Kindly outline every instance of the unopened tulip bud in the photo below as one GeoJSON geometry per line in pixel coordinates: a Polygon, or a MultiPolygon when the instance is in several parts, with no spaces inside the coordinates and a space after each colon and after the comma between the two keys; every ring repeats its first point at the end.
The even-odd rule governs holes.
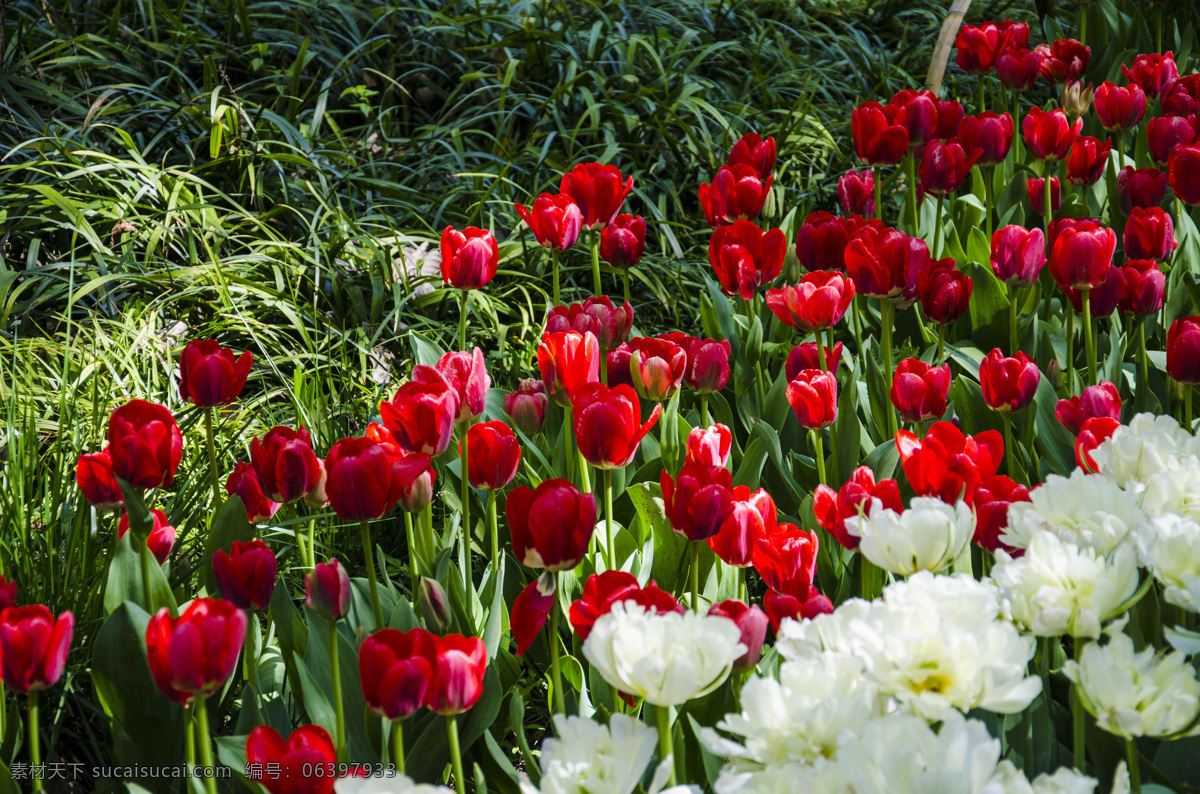
{"type": "Polygon", "coordinates": [[[344,568],[336,558],[331,558],[327,563],[319,564],[305,577],[306,591],[305,603],[308,608],[325,618],[335,620],[345,616],[349,608],[350,600],[350,581],[344,568]]]}
{"type": "Polygon", "coordinates": [[[757,606],[748,606],[744,602],[734,599],[713,604],[708,614],[727,618],[735,623],[741,632],[740,642],[748,648],[747,652],[736,660],[732,666],[735,671],[753,670],[760,659],[769,621],[765,612],[757,606]]]}
{"type": "Polygon", "coordinates": [[[525,379],[520,382],[517,391],[504,395],[504,408],[516,427],[527,436],[533,436],[541,431],[545,418],[548,402],[543,383],[535,379],[525,379]]]}
{"type": "Polygon", "coordinates": [[[435,580],[422,576],[419,586],[419,603],[427,624],[433,632],[439,635],[444,635],[450,631],[452,617],[447,595],[443,587],[435,580]]]}
{"type": "Polygon", "coordinates": [[[1060,100],[1060,106],[1069,114],[1077,117],[1085,115],[1091,107],[1094,96],[1093,84],[1089,83],[1085,86],[1081,81],[1069,81],[1064,84],[1060,100]]]}

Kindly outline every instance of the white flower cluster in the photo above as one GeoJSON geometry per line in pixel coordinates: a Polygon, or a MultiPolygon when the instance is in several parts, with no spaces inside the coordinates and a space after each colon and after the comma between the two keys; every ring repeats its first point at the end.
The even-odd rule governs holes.
{"type": "Polygon", "coordinates": [[[917,497],[912,499],[909,508],[899,513],[883,507],[880,499],[873,499],[868,511],[846,522],[847,532],[861,538],[860,552],[872,563],[894,574],[907,576],[919,571],[937,572],[947,569],[966,549],[974,534],[975,518],[971,508],[960,500],[953,507],[935,498],[917,497]]]}

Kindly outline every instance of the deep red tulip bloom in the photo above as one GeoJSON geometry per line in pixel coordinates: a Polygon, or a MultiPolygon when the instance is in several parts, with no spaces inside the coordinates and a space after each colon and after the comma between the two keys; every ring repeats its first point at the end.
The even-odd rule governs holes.
{"type": "Polygon", "coordinates": [[[1094,104],[1097,115],[1104,129],[1111,131],[1123,131],[1137,126],[1141,122],[1146,110],[1146,96],[1142,88],[1135,84],[1123,87],[1117,86],[1111,82],[1106,81],[1094,90],[1094,104]]]}
{"type": "Polygon", "coordinates": [[[1073,229],[1081,227],[1085,224],[1091,224],[1095,226],[1102,226],[1102,220],[1095,218],[1075,218],[1067,216],[1061,216],[1053,219],[1046,240],[1046,244],[1047,254],[1051,253],[1060,233],[1068,229],[1073,229]]]}
{"type": "Polygon", "coordinates": [[[252,611],[265,609],[269,606],[276,582],[277,566],[276,556],[262,540],[256,539],[248,542],[234,541],[230,551],[218,550],[214,553],[212,564],[213,573],[224,597],[240,609],[252,611]]]}
{"type": "Polygon", "coordinates": [[[1022,131],[1030,152],[1035,158],[1043,160],[1058,160],[1066,157],[1082,128],[1083,122],[1081,118],[1076,119],[1074,124],[1070,123],[1065,112],[1058,110],[1046,112],[1037,107],[1033,107],[1023,120],[1022,131]]]}
{"type": "Polygon", "coordinates": [[[901,430],[896,434],[896,445],[907,480],[917,496],[936,497],[949,504],[953,504],[961,498],[969,502],[979,481],[997,473],[1005,449],[1002,435],[994,430],[985,431],[973,437],[965,435],[951,422],[935,422],[923,439],[907,431],[901,430]]]}
{"type": "Polygon", "coordinates": [[[858,548],[862,538],[849,532],[846,527],[846,522],[870,511],[873,500],[879,500],[884,508],[900,513],[904,510],[897,483],[894,479],[876,479],[874,473],[869,467],[859,466],[852,474],[849,480],[837,491],[824,484],[818,485],[813,495],[813,504],[816,519],[820,526],[832,535],[845,549],[854,550],[858,548]]]}
{"type": "Polygon", "coordinates": [[[427,454],[437,457],[449,447],[454,427],[462,409],[458,390],[448,382],[438,369],[425,365],[418,365],[413,368],[410,381],[399,387],[390,401],[381,402],[379,408],[383,424],[393,435],[397,444],[406,452],[427,454]]]}
{"type": "Polygon", "coordinates": [[[721,524],[716,534],[707,539],[708,546],[724,563],[737,567],[749,567],[753,562],[754,549],[759,539],[775,533],[777,528],[777,508],[771,496],[762,487],[752,492],[748,486],[737,486],[732,489],[732,510],[721,524]]]}
{"type": "Polygon", "coordinates": [[[363,699],[371,713],[389,720],[405,719],[418,711],[425,701],[437,660],[437,641],[435,636],[424,628],[416,627],[406,632],[386,628],[369,635],[363,642],[358,651],[358,662],[363,699]]]}
{"type": "Polygon", "coordinates": [[[1148,208],[1133,208],[1128,216],[1124,232],[1123,241],[1126,256],[1131,259],[1149,259],[1164,262],[1178,246],[1174,233],[1174,225],[1170,214],[1156,206],[1148,208]]]}
{"type": "Polygon", "coordinates": [[[1007,528],[1009,507],[1014,503],[1030,501],[1029,490],[1005,475],[994,475],[983,480],[979,483],[972,497],[971,504],[976,514],[976,526],[973,540],[977,545],[994,553],[999,549],[1003,549],[1011,555],[1019,556],[1024,551],[1015,549],[1000,541],[1000,537],[1007,528]]]}
{"type": "Polygon", "coordinates": [[[503,401],[505,411],[512,421],[514,426],[527,436],[533,437],[540,432],[544,423],[549,401],[542,381],[534,379],[522,379],[516,391],[506,394],[503,401]]]}
{"type": "Polygon", "coordinates": [[[899,363],[895,371],[889,394],[891,403],[904,420],[915,423],[941,418],[946,412],[948,391],[952,381],[952,377],[949,365],[931,366],[915,358],[906,358],[899,363]]]}
{"type": "Polygon", "coordinates": [[[867,220],[858,215],[836,216],[824,211],[810,213],[798,231],[796,243],[796,255],[802,265],[809,271],[846,271],[845,252],[848,242],[865,226],[871,226],[879,230],[884,228],[881,222],[875,219],[867,220]]]}
{"type": "Polygon", "coordinates": [[[1041,67],[1041,75],[1047,82],[1058,84],[1079,79],[1086,71],[1090,61],[1091,49],[1078,41],[1067,39],[1061,39],[1048,44],[1038,45],[1037,49],[1043,56],[1041,67]]]}
{"type": "MultiPolygon", "coordinates": [[[[839,202],[845,215],[856,215],[870,217],[875,214],[874,190],[875,175],[873,170],[865,169],[847,171],[838,181],[838,189],[839,202]]],[[[829,269],[827,268],[808,268],[811,269],[829,269]]]]}
{"type": "Polygon", "coordinates": [[[991,409],[1002,412],[1012,412],[1021,410],[1031,404],[1041,379],[1041,374],[1035,362],[1019,350],[1012,356],[1006,357],[998,347],[985,356],[980,365],[979,377],[984,401],[991,409]]]}
{"type": "Polygon", "coordinates": [[[964,117],[958,129],[957,141],[968,155],[977,154],[976,162],[982,166],[998,164],[1006,158],[1013,142],[1014,130],[1012,117],[1007,113],[1001,115],[988,111],[977,115],[964,117]]]}
{"type": "Polygon", "coordinates": [[[872,297],[885,298],[898,298],[905,292],[911,275],[915,288],[915,274],[929,263],[928,249],[923,240],[912,238],[892,228],[864,227],[846,245],[845,256],[847,271],[854,283],[856,292],[872,297]]]}
{"type": "Polygon", "coordinates": [[[271,794],[330,794],[338,775],[335,745],[325,729],[314,724],[298,727],[286,740],[274,729],[266,725],[261,725],[253,729],[246,740],[245,754],[247,763],[258,765],[260,769],[272,769],[270,774],[264,773],[258,782],[271,794]]]}
{"type": "Polygon", "coordinates": [[[898,164],[909,148],[909,131],[898,114],[898,109],[887,110],[877,102],[871,101],[852,111],[851,124],[854,145],[858,158],[863,164],[873,166],[898,164]]]}
{"type": "Polygon", "coordinates": [[[535,490],[523,485],[514,489],[507,499],[506,514],[512,538],[514,556],[525,566],[555,571],[567,570],[575,567],[585,554],[597,521],[597,505],[594,495],[581,492],[567,480],[555,478],[543,481],[535,490]]]}
{"type": "Polygon", "coordinates": [[[1006,282],[1011,288],[1026,287],[1035,282],[1046,262],[1045,237],[1040,228],[1029,229],[1016,225],[1009,225],[996,230],[992,235],[990,261],[993,271],[999,280],[1006,282]]]}
{"type": "Polygon", "coordinates": [[[642,398],[660,402],[670,399],[681,387],[688,357],[684,348],[665,338],[641,337],[630,340],[629,347],[631,352],[630,373],[634,388],[642,398]]]}
{"type": "Polygon", "coordinates": [[[482,693],[487,661],[486,647],[480,638],[449,634],[437,639],[436,665],[432,682],[426,693],[426,707],[438,714],[451,715],[465,712],[475,705],[482,693]]]}
{"type": "Polygon", "coordinates": [[[731,348],[729,341],[725,339],[717,340],[709,339],[689,338],[684,345],[687,359],[683,382],[690,389],[701,394],[716,393],[724,388],[730,376],[730,364],[729,359],[731,348]]]}
{"type": "Polygon", "coordinates": [[[442,280],[448,285],[461,290],[480,289],[488,284],[496,274],[499,261],[499,250],[497,242],[491,232],[474,227],[469,227],[459,232],[450,225],[443,230],[440,241],[442,280]]]}
{"type": "Polygon", "coordinates": [[[300,500],[319,486],[322,476],[321,463],[310,445],[310,433],[303,426],[297,430],[282,426],[275,426],[260,439],[252,439],[250,445],[251,460],[262,492],[268,500],[280,503],[290,503],[300,500]]]}
{"type": "Polygon", "coordinates": [[[731,473],[724,467],[701,462],[692,462],[684,465],[675,479],[665,470],[661,473],[660,482],[666,514],[675,532],[692,541],[707,540],[717,533],[733,511],[731,473]]]}
{"type": "Polygon", "coordinates": [[[581,641],[586,641],[596,620],[609,612],[615,603],[631,601],[647,609],[663,614],[670,612],[682,614],[685,610],[670,593],[664,591],[652,580],[644,587],[639,586],[637,578],[629,573],[617,570],[609,570],[599,574],[593,574],[585,581],[581,598],[571,604],[568,617],[571,625],[581,641]]]}
{"type": "Polygon", "coordinates": [[[569,406],[573,394],[589,384],[599,382],[600,351],[598,339],[590,332],[582,333],[570,331],[545,335],[537,353],[540,372],[549,397],[561,406],[569,406]]]}
{"type": "Polygon", "coordinates": [[[1125,315],[1144,317],[1159,312],[1163,305],[1165,293],[1166,277],[1156,261],[1151,260],[1128,260],[1120,270],[1122,278],[1121,293],[1118,302],[1118,310],[1125,315]]]}
{"type": "MultiPolygon", "coordinates": [[[[1045,216],[1045,205],[1044,178],[1027,178],[1027,195],[1034,213],[1045,216]]],[[[1052,213],[1057,214],[1061,206],[1060,184],[1057,176],[1052,176],[1051,181],[1051,207],[1052,213]]]]}
{"type": "Polygon", "coordinates": [[[112,460],[107,447],[100,452],[81,454],[77,462],[76,471],[76,482],[87,501],[98,510],[113,510],[123,504],[123,495],[113,473],[112,460]]]}
{"type": "Polygon", "coordinates": [[[1022,92],[1032,89],[1035,85],[1040,74],[1044,55],[1038,50],[1008,48],[998,56],[996,63],[996,71],[1001,84],[1009,91],[1022,92]]]}
{"type": "Polygon", "coordinates": [[[968,310],[972,287],[972,279],[953,266],[953,260],[947,258],[935,263],[932,269],[919,271],[917,275],[917,291],[920,298],[922,309],[928,319],[940,324],[949,324],[957,321],[968,310]]]}
{"type": "Polygon", "coordinates": [[[775,139],[771,136],[764,140],[757,133],[747,133],[732,147],[727,163],[731,165],[746,165],[752,167],[759,175],[762,180],[768,179],[773,173],[777,156],[775,139]]]}
{"type": "Polygon", "coordinates": [[[191,341],[184,349],[180,357],[180,396],[186,402],[191,402],[200,407],[211,407],[230,404],[239,396],[246,382],[253,360],[251,352],[244,352],[236,358],[232,350],[223,347],[214,340],[191,341]]]}
{"type": "Polygon", "coordinates": [[[387,514],[418,479],[424,476],[430,467],[430,456],[422,454],[414,454],[404,457],[394,456],[384,445],[369,437],[343,439],[335,444],[325,459],[327,478],[326,488],[330,506],[343,520],[360,522],[375,520],[387,514]]]}
{"type": "Polygon", "coordinates": [[[983,155],[981,150],[964,151],[963,146],[956,142],[945,143],[935,140],[928,143],[924,148],[918,172],[927,192],[939,197],[954,193],[958,190],[976,162],[983,155]]]}
{"type": "Polygon", "coordinates": [[[606,378],[606,385],[613,387],[624,384],[633,387],[633,381],[630,369],[632,356],[632,352],[628,344],[622,343],[605,354],[607,367],[606,378]]]}
{"type": "Polygon", "coordinates": [[[610,388],[602,384],[589,384],[573,395],[574,430],[579,451],[587,462],[599,469],[622,468],[632,460],[641,441],[657,421],[662,412],[662,405],[658,402],[646,423],[641,422],[640,403],[635,390],[623,385],[610,388]]]}
{"type": "Polygon", "coordinates": [[[769,591],[764,597],[764,607],[774,632],[778,634],[782,619],[809,620],[823,614],[831,614],[834,609],[832,601],[826,596],[818,592],[815,587],[810,590],[807,600],[802,601],[792,596],[769,591]]]}
{"type": "Polygon", "coordinates": [[[787,386],[786,396],[801,426],[810,429],[818,429],[830,426],[837,418],[837,381],[831,373],[817,369],[801,371],[787,386]]]}
{"type": "Polygon", "coordinates": [[[338,620],[346,615],[350,606],[351,592],[348,574],[337,558],[331,558],[327,562],[316,565],[305,577],[305,605],[311,610],[327,620],[338,620]]]}
{"type": "Polygon", "coordinates": [[[435,367],[445,381],[458,394],[459,406],[456,421],[463,422],[473,421],[484,413],[486,396],[491,384],[491,380],[486,368],[485,358],[480,348],[476,346],[471,353],[463,352],[447,352],[440,357],[435,367]]]}
{"type": "Polygon", "coordinates": [[[1049,262],[1050,270],[1056,281],[1069,289],[1082,289],[1096,287],[1104,281],[1111,266],[1116,244],[1116,236],[1112,229],[1085,222],[1061,229],[1057,234],[1049,262]]]}
{"type": "Polygon", "coordinates": [[[17,584],[15,580],[8,580],[0,574],[0,612],[15,605],[17,596],[17,584]]]}
{"type": "Polygon", "coordinates": [[[131,400],[113,411],[108,424],[108,449],[112,462],[112,474],[138,488],[148,489],[171,485],[182,455],[182,436],[171,412],[164,406],[140,400],[131,400]]]}
{"type": "Polygon", "coordinates": [[[56,684],[63,673],[72,638],[75,619],[70,611],[61,612],[56,620],[47,607],[40,605],[19,607],[9,607],[0,612],[0,656],[2,660],[3,682],[10,691],[21,694],[40,691],[56,684]]]}
{"type": "Polygon", "coordinates": [[[1166,173],[1153,168],[1136,169],[1132,166],[1126,166],[1117,174],[1117,203],[1122,213],[1128,215],[1133,208],[1138,207],[1143,208],[1156,207],[1163,201],[1168,185],[1166,173]]]}
{"type": "Polygon", "coordinates": [[[566,251],[576,243],[582,231],[583,214],[575,200],[565,193],[554,194],[542,193],[534,201],[530,209],[518,203],[514,205],[517,215],[528,225],[539,245],[559,251],[566,251]]]}
{"type": "Polygon", "coordinates": [[[1168,331],[1167,342],[1167,370],[1171,377],[1180,383],[1192,385],[1200,383],[1200,316],[1193,315],[1175,320],[1168,331]]]}
{"type": "Polygon", "coordinates": [[[768,290],[766,297],[767,306],[785,324],[809,332],[831,328],[843,319],[854,298],[854,284],[847,276],[835,271],[814,271],[804,276],[796,286],[787,286],[768,290]]]}
{"type": "Polygon", "coordinates": [[[747,300],[752,299],[760,286],[768,284],[780,275],[787,250],[787,241],[784,232],[778,228],[764,232],[755,224],[746,220],[738,220],[729,225],[718,228],[713,232],[709,246],[709,261],[724,292],[730,296],[740,296],[747,300]]]}
{"type": "Polygon", "coordinates": [[[686,444],[686,451],[685,462],[701,462],[711,466],[727,466],[732,445],[732,431],[726,426],[717,422],[707,428],[701,427],[694,428],[690,431],[686,444]]]}
{"type": "MultiPolygon", "coordinates": [[[[172,551],[176,538],[176,529],[170,525],[168,517],[163,511],[151,508],[152,528],[147,540],[148,548],[160,566],[164,564],[172,551]]],[[[123,512],[118,524],[118,541],[128,532],[130,525],[127,513],[123,512]]]]}
{"type": "Polygon", "coordinates": [[[498,420],[473,424],[467,431],[468,457],[468,477],[471,485],[479,489],[498,490],[507,486],[515,476],[520,463],[521,449],[514,433],[504,422],[498,420]]]}
{"type": "Polygon", "coordinates": [[[634,182],[632,177],[624,178],[616,166],[597,163],[580,163],[563,175],[560,184],[560,192],[567,194],[576,202],[582,212],[584,228],[591,230],[600,229],[609,225],[618,214],[625,199],[631,190],[634,182]]]}
{"type": "Polygon", "coordinates": [[[959,31],[955,40],[956,52],[955,60],[959,67],[968,74],[982,74],[992,71],[996,66],[998,57],[1010,39],[998,26],[991,22],[985,22],[980,25],[963,25],[959,31]]]}
{"type": "MultiPolygon", "coordinates": [[[[1101,283],[1090,290],[1089,297],[1090,304],[1089,309],[1093,319],[1107,317],[1115,311],[1121,296],[1123,285],[1123,276],[1120,268],[1110,265],[1101,283]]],[[[1083,311],[1082,290],[1072,289],[1060,283],[1059,286],[1064,292],[1075,313],[1081,315],[1083,311]]]]}
{"type": "Polygon", "coordinates": [[[1100,444],[1109,439],[1120,425],[1118,420],[1108,417],[1095,417],[1086,421],[1081,428],[1075,442],[1075,454],[1077,465],[1087,473],[1098,473],[1098,467],[1091,454],[1100,444]]]}
{"type": "Polygon", "coordinates": [[[723,165],[710,183],[702,184],[699,189],[699,200],[709,226],[714,229],[731,224],[738,220],[752,220],[760,214],[773,182],[774,175],[762,179],[754,168],[748,165],[723,165]]]}
{"type": "Polygon", "coordinates": [[[644,253],[646,231],[645,220],[639,215],[619,214],[601,233],[599,252],[601,259],[613,267],[625,270],[637,265],[644,253]]]}
{"type": "Polygon", "coordinates": [[[1056,406],[1055,414],[1059,422],[1074,435],[1078,434],[1083,424],[1092,417],[1105,417],[1120,420],[1122,401],[1115,385],[1110,382],[1103,382],[1097,385],[1086,387],[1079,396],[1059,400],[1056,406]]]}
{"type": "Polygon", "coordinates": [[[931,140],[951,138],[956,134],[963,115],[962,105],[955,100],[943,101],[930,91],[906,89],[896,93],[889,104],[894,108],[904,108],[903,122],[909,132],[909,142],[912,147],[931,140]]]}
{"type": "Polygon", "coordinates": [[[1200,113],[1200,74],[1191,74],[1179,78],[1171,83],[1162,96],[1162,111],[1165,116],[1188,116],[1200,113]]]}
{"type": "Polygon", "coordinates": [[[1022,49],[1028,46],[1030,39],[1030,28],[1028,23],[1009,20],[1003,20],[995,24],[1001,33],[1008,38],[1001,44],[1001,51],[1012,48],[1022,49]]]}
{"type": "Polygon", "coordinates": [[[608,296],[588,297],[583,303],[552,307],[548,312],[545,333],[550,334],[573,330],[582,333],[590,331],[596,336],[602,350],[610,350],[626,340],[631,329],[634,318],[634,307],[627,301],[621,306],[616,306],[608,296]]]}
{"type": "Polygon", "coordinates": [[[707,615],[727,618],[737,625],[741,633],[739,641],[749,650],[733,663],[733,670],[738,671],[752,670],[760,660],[769,620],[765,612],[757,606],[749,606],[736,598],[712,604],[707,615]]]}
{"type": "Polygon", "coordinates": [[[521,656],[529,649],[546,622],[553,608],[556,595],[552,580],[547,584],[542,577],[538,577],[523,588],[513,602],[510,620],[511,633],[517,644],[516,655],[521,656]],[[542,592],[547,586],[551,588],[549,592],[542,592]]]}
{"type": "Polygon", "coordinates": [[[770,589],[802,600],[807,598],[815,576],[819,542],[815,532],[808,532],[790,524],[780,524],[775,531],[759,538],[755,544],[753,554],[753,565],[770,589]]]}
{"type": "Polygon", "coordinates": [[[1168,180],[1173,192],[1182,202],[1192,206],[1200,204],[1200,145],[1180,144],[1171,150],[1168,160],[1168,180]]]}
{"type": "Polygon", "coordinates": [[[1147,139],[1150,156],[1155,163],[1163,166],[1167,165],[1171,151],[1177,144],[1191,144],[1196,142],[1198,125],[1196,114],[1185,116],[1171,116],[1152,118],[1147,122],[1147,139]]]}
{"type": "Polygon", "coordinates": [[[1121,65],[1122,73],[1130,83],[1137,85],[1144,92],[1145,96],[1151,99],[1164,94],[1179,76],[1173,53],[1168,52],[1163,54],[1154,53],[1137,55],[1134,60],[1132,66],[1121,65]]]}
{"type": "Polygon", "coordinates": [[[217,599],[197,598],[175,619],[165,606],[149,620],[146,635],[148,660],[154,680],[169,701],[185,704],[195,696],[206,697],[219,690],[235,669],[245,639],[247,616],[231,602],[217,599]]]}
{"type": "Polygon", "coordinates": [[[251,463],[239,462],[226,480],[225,487],[227,495],[240,497],[246,509],[248,520],[252,523],[260,523],[271,519],[282,505],[267,498],[262,489],[258,476],[251,463]]]}
{"type": "MultiPolygon", "coordinates": [[[[794,347],[790,353],[785,363],[785,376],[789,382],[795,379],[799,373],[805,370],[820,369],[820,362],[819,353],[815,342],[808,342],[794,347]]],[[[835,374],[842,355],[843,346],[841,342],[837,342],[832,348],[826,346],[825,351],[827,370],[830,374],[835,374]]]]}
{"type": "MultiPolygon", "coordinates": [[[[396,444],[394,437],[387,429],[373,421],[367,427],[365,437],[381,445],[390,459],[401,460],[401,466],[398,470],[402,476],[402,485],[398,503],[406,512],[413,513],[421,511],[432,501],[436,479],[436,473],[429,455],[407,453],[396,444]],[[422,471],[418,468],[423,462],[426,468],[422,471]]],[[[312,502],[311,496],[307,501],[312,502]]]]}
{"type": "Polygon", "coordinates": [[[1073,146],[1067,159],[1068,180],[1073,184],[1083,186],[1094,184],[1103,176],[1112,146],[1110,138],[1102,143],[1092,136],[1079,136],[1073,146]]]}

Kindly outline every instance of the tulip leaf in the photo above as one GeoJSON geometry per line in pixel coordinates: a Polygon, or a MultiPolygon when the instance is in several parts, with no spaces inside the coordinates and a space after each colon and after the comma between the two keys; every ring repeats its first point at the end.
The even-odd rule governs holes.
{"type": "Polygon", "coordinates": [[[153,529],[153,515],[145,503],[143,490],[135,487],[120,478],[116,479],[122,493],[124,502],[123,507],[128,518],[130,531],[136,538],[144,538],[149,536],[153,529]]]}
{"type": "Polygon", "coordinates": [[[761,438],[756,437],[751,440],[733,477],[733,486],[745,486],[754,491],[758,488],[762,470],[767,458],[767,451],[765,443],[761,438]]]}
{"type": "Polygon", "coordinates": [[[660,485],[654,482],[636,483],[626,490],[644,526],[649,527],[653,535],[655,547],[651,576],[661,588],[669,592],[677,591],[681,578],[687,551],[687,540],[675,533],[665,514],[660,485]]]}
{"type": "MultiPolygon", "coordinates": [[[[294,658],[309,716],[333,735],[335,728],[334,711],[325,694],[332,692],[332,677],[335,673],[331,667],[329,622],[311,610],[305,609],[309,627],[309,642],[302,659],[299,654],[294,658]]],[[[351,619],[338,622],[338,671],[340,675],[348,757],[357,760],[365,760],[373,757],[365,731],[364,714],[366,709],[359,680],[357,660],[357,649],[349,632],[363,623],[351,619]]],[[[371,608],[367,607],[361,614],[369,614],[371,608]]]]}
{"type": "Polygon", "coordinates": [[[505,559],[501,557],[498,577],[493,577],[493,595],[482,637],[487,649],[487,657],[489,661],[495,659],[499,646],[504,613],[507,608],[504,599],[503,579],[505,566],[505,559]]]}
{"type": "Polygon", "coordinates": [[[794,502],[799,503],[804,499],[804,492],[794,479],[789,468],[784,464],[780,441],[774,428],[762,422],[754,422],[754,432],[764,439],[767,445],[768,456],[780,475],[794,502]]]}
{"type": "Polygon", "coordinates": [[[148,567],[150,582],[150,604],[145,603],[145,590],[143,582],[140,554],[132,545],[134,538],[132,531],[119,541],[116,553],[110,563],[107,583],[104,595],[105,612],[112,613],[125,601],[133,602],[150,614],[162,607],[169,607],[174,611],[176,603],[167,579],[157,561],[151,556],[148,567]]]}
{"type": "Polygon", "coordinates": [[[0,759],[0,794],[20,794],[19,790],[12,778],[9,766],[0,759]]]}
{"type": "Polygon", "coordinates": [[[855,384],[851,383],[849,388],[843,388],[838,398],[838,411],[835,423],[832,427],[832,450],[835,455],[836,469],[830,467],[831,483],[835,489],[848,479],[858,461],[861,450],[862,427],[857,412],[858,396],[855,384]]]}
{"type": "MultiPolygon", "coordinates": [[[[1072,435],[1058,420],[1055,414],[1058,398],[1047,377],[1043,377],[1039,383],[1034,399],[1034,408],[1036,412],[1036,432],[1035,443],[1042,462],[1048,467],[1050,471],[1063,476],[1068,476],[1075,466],[1074,444],[1075,440],[1072,435]]],[[[1030,472],[1031,479],[1041,479],[1037,472],[1030,472]]]]}
{"type": "Polygon", "coordinates": [[[206,592],[214,598],[219,592],[218,585],[212,571],[212,558],[217,550],[229,551],[235,541],[249,541],[255,537],[255,527],[249,522],[244,505],[240,497],[233,495],[225,500],[213,516],[205,542],[201,574],[201,581],[206,592]]]}
{"type": "Polygon", "coordinates": [[[896,472],[899,462],[899,454],[894,439],[889,439],[873,449],[863,460],[862,465],[870,468],[878,479],[895,478],[896,472]]]}
{"type": "Polygon", "coordinates": [[[409,330],[408,335],[417,364],[429,366],[434,366],[445,352],[435,343],[416,331],[409,330]]]}
{"type": "MultiPolygon", "coordinates": [[[[987,259],[981,263],[972,261],[963,264],[960,268],[972,281],[972,287],[970,303],[970,315],[973,332],[972,339],[979,340],[979,333],[998,319],[1007,322],[1005,314],[1009,307],[1009,298],[1006,286],[998,280],[987,259]]],[[[977,229],[972,229],[972,239],[983,238],[982,233],[977,229]]]]}
{"type": "Polygon", "coordinates": [[[704,278],[706,292],[702,297],[702,316],[710,309],[720,335],[714,335],[706,325],[706,333],[710,334],[711,338],[727,340],[731,345],[730,360],[736,360],[740,357],[741,337],[737,328],[729,298],[725,296],[717,282],[706,274],[704,278]]]}

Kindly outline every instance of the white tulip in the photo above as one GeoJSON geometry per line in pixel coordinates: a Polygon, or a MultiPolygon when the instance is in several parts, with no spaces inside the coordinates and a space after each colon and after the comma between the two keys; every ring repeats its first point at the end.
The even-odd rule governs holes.
{"type": "Polygon", "coordinates": [[[868,516],[846,522],[847,532],[861,537],[860,551],[871,562],[897,575],[908,575],[922,570],[938,572],[949,567],[969,543],[974,534],[975,520],[971,508],[960,500],[952,507],[938,499],[922,497],[913,498],[909,508],[901,513],[883,507],[880,499],[873,500],[868,516]]]}
{"type": "Polygon", "coordinates": [[[1002,550],[997,551],[992,577],[999,585],[1010,603],[1014,620],[1036,636],[1055,636],[1067,633],[1075,637],[1097,638],[1100,634],[1101,623],[1115,616],[1122,605],[1135,591],[1138,585],[1137,554],[1130,544],[1121,544],[1106,558],[1090,548],[1082,548],[1062,540],[1054,533],[1043,531],[1033,536],[1024,556],[1014,559],[1002,550]]]}
{"type": "Polygon", "coordinates": [[[1044,773],[1035,778],[1032,784],[1033,794],[1093,794],[1098,781],[1079,772],[1070,767],[1063,766],[1057,769],[1053,774],[1044,773]]]}
{"type": "Polygon", "coordinates": [[[1171,513],[1177,513],[1195,520],[1200,520],[1200,459],[1192,455],[1183,457],[1174,457],[1168,460],[1164,470],[1144,485],[1133,490],[1140,492],[1139,503],[1145,513],[1151,518],[1171,513]]]}
{"type": "Polygon", "coordinates": [[[585,657],[609,685],[659,706],[678,705],[711,692],[728,678],[733,662],[748,650],[740,641],[740,629],[727,618],[703,615],[694,612],[657,614],[631,602],[616,603],[611,610],[596,621],[583,647],[585,657]]]}
{"type": "MultiPolygon", "coordinates": [[[[526,780],[522,781],[522,791],[531,794],[630,794],[636,788],[653,757],[658,742],[656,730],[629,716],[618,713],[611,716],[607,726],[582,717],[554,715],[554,737],[546,739],[542,745],[540,765],[542,770],[540,789],[526,780]]],[[[657,792],[667,780],[672,762],[668,759],[657,768],[651,791],[657,792]]]]}
{"type": "Polygon", "coordinates": [[[1168,602],[1182,607],[1192,612],[1200,612],[1200,522],[1174,514],[1166,514],[1144,523],[1139,527],[1137,541],[1139,554],[1143,564],[1153,572],[1154,577],[1164,585],[1164,597],[1168,602]]]}
{"type": "Polygon", "coordinates": [[[1129,534],[1145,517],[1134,497],[1107,477],[1076,470],[1068,477],[1050,475],[1044,484],[1030,491],[1030,502],[1016,502],[1009,507],[1007,528],[1001,536],[1002,541],[1012,547],[1025,548],[1033,536],[1042,531],[1048,531],[1075,545],[1095,549],[1098,554],[1106,554],[1126,539],[1129,534]]]}
{"type": "Polygon", "coordinates": [[[1128,490],[1138,490],[1167,468],[1171,458],[1192,455],[1199,452],[1197,439],[1185,430],[1171,416],[1142,413],[1135,416],[1127,426],[1118,427],[1111,437],[1103,442],[1091,454],[1100,471],[1128,490]]]}
{"type": "Polygon", "coordinates": [[[390,777],[381,776],[361,777],[347,777],[337,780],[334,785],[335,794],[453,794],[453,790],[444,786],[417,783],[403,774],[390,777]]]}

